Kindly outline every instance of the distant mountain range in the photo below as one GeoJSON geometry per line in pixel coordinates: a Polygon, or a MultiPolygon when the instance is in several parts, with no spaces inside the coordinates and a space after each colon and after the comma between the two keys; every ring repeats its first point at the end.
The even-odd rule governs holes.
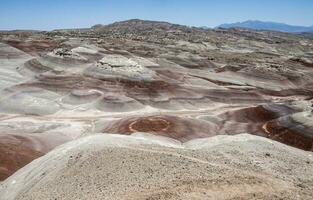
{"type": "Polygon", "coordinates": [[[277,31],[294,33],[305,32],[313,32],[313,26],[300,26],[290,25],[282,23],[272,22],[266,22],[255,20],[249,20],[247,21],[234,23],[224,24],[219,25],[217,28],[245,28],[259,30],[266,30],[277,31]]]}

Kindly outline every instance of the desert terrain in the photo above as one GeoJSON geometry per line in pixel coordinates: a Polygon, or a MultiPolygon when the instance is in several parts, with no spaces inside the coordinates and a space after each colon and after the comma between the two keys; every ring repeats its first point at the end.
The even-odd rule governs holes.
{"type": "Polygon", "coordinates": [[[66,29],[50,31],[4,31],[0,33],[0,200],[27,199],[312,199],[313,193],[313,34],[294,34],[266,31],[254,31],[246,29],[206,29],[159,22],[139,20],[129,20],[106,25],[98,25],[85,29],[66,29]]]}

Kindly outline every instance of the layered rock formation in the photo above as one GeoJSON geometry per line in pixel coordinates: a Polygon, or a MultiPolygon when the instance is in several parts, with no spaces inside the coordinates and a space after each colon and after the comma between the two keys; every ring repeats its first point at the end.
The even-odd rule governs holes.
{"type": "MultiPolygon", "coordinates": [[[[313,40],[309,34],[301,35],[262,31],[253,31],[237,29],[222,30],[218,29],[206,30],[165,23],[136,20],[132,20],[104,26],[99,25],[89,29],[79,30],[58,30],[50,32],[0,32],[0,128],[0,154],[5,156],[0,156],[0,176],[2,181],[34,159],[42,156],[61,144],[93,134],[120,134],[129,135],[139,131],[187,142],[193,139],[212,137],[218,135],[234,135],[245,133],[266,137],[306,151],[313,151],[312,99],[313,95],[313,40]]],[[[128,137],[116,137],[122,140],[128,137]]]]}

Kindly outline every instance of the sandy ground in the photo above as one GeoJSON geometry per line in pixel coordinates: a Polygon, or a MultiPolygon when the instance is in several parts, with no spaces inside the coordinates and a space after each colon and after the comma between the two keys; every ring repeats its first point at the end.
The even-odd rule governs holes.
{"type": "Polygon", "coordinates": [[[10,177],[0,186],[1,200],[60,199],[184,199],[288,199],[311,199],[313,193],[311,189],[313,185],[313,158],[312,152],[307,152],[297,149],[263,138],[246,134],[234,136],[217,136],[206,139],[196,139],[183,144],[175,140],[139,133],[131,136],[113,135],[98,135],[86,137],[61,146],[23,168],[10,177]]]}

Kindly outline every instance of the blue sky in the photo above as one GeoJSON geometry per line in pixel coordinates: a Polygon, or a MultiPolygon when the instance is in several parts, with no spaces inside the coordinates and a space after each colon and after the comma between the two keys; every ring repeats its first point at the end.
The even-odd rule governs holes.
{"type": "Polygon", "coordinates": [[[89,27],[95,24],[107,24],[115,21],[119,21],[134,18],[167,21],[186,25],[214,27],[222,23],[242,21],[250,19],[256,19],[266,21],[275,21],[298,25],[313,25],[313,0],[0,0],[0,30],[23,29],[27,29],[50,30],[60,28],[89,27]]]}

